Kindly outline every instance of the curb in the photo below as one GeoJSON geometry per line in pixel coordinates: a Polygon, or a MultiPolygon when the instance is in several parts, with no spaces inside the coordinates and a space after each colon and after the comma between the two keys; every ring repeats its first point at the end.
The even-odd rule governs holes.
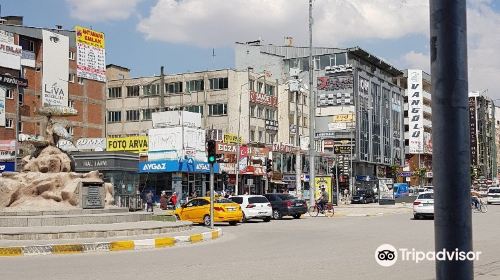
{"type": "Polygon", "coordinates": [[[216,239],[222,236],[222,230],[219,228],[206,232],[184,236],[166,237],[162,237],[149,239],[135,240],[125,240],[105,242],[87,243],[43,245],[37,245],[10,247],[0,247],[0,257],[26,256],[60,254],[76,254],[92,252],[105,252],[118,251],[137,250],[163,248],[193,244],[205,241],[216,239]]]}

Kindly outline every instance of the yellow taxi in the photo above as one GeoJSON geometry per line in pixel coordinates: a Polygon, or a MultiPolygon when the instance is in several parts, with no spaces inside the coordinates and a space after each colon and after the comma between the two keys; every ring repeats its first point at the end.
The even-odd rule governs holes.
{"type": "MultiPolygon", "coordinates": [[[[174,211],[174,214],[178,220],[184,220],[191,221],[194,223],[202,223],[208,227],[210,224],[210,197],[199,197],[191,200],[174,211]]],[[[242,220],[243,214],[240,205],[226,198],[215,198],[214,203],[214,222],[229,222],[230,225],[235,225],[242,220]]]]}

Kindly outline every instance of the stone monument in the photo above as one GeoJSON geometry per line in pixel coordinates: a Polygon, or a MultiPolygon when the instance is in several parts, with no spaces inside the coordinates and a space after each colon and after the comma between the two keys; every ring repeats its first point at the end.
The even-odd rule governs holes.
{"type": "Polygon", "coordinates": [[[52,116],[73,116],[78,113],[74,108],[61,106],[41,107],[36,113],[47,118],[44,136],[25,141],[34,148],[34,152],[22,159],[20,172],[6,172],[0,175],[0,210],[19,210],[23,211],[36,210],[66,210],[74,208],[80,208],[100,209],[113,204],[113,186],[109,183],[104,183],[102,176],[97,170],[87,173],[76,173],[74,161],[70,155],[56,146],[60,138],[73,142],[72,138],[63,122],[53,120],[52,116]]]}

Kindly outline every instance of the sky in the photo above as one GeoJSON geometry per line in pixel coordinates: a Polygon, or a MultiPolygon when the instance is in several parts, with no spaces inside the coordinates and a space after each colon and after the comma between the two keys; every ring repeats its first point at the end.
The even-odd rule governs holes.
{"type": "MultiPolygon", "coordinates": [[[[76,25],[86,26],[105,33],[106,43],[106,63],[130,67],[132,77],[157,75],[161,65],[165,66],[166,73],[177,73],[234,67],[233,42],[243,42],[261,39],[264,43],[283,44],[284,37],[292,36],[296,46],[308,46],[308,0],[42,0],[1,0],[1,15],[24,15],[24,25],[39,27],[54,27],[61,24],[66,29],[72,29],[76,25]]],[[[359,46],[399,69],[414,68],[430,72],[429,47],[429,0],[314,0],[313,46],[336,47],[341,48],[359,46]]],[[[500,36],[500,0],[467,0],[469,91],[485,91],[491,98],[500,98],[500,36]]]]}

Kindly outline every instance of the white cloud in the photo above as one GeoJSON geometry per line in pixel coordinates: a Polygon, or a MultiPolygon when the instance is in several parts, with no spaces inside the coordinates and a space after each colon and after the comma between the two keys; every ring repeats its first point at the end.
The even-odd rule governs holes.
{"type": "Polygon", "coordinates": [[[430,55],[426,54],[420,52],[410,51],[403,56],[403,63],[405,66],[405,68],[418,69],[420,69],[426,72],[426,73],[430,73],[430,55]]]}
{"type": "Polygon", "coordinates": [[[71,17],[84,21],[89,22],[111,21],[118,20],[124,20],[130,17],[130,16],[135,9],[137,4],[143,0],[65,0],[69,3],[71,17]]]}
{"type": "MultiPolygon", "coordinates": [[[[228,46],[237,41],[248,41],[260,37],[264,39],[279,40],[285,36],[292,36],[299,44],[306,44],[308,39],[308,3],[304,0],[187,0],[180,1],[171,0],[158,0],[155,6],[151,8],[150,14],[139,22],[138,29],[145,34],[146,38],[173,43],[183,43],[201,46],[228,46]]],[[[412,33],[428,33],[428,26],[421,23],[428,17],[428,0],[399,1],[395,0],[323,0],[314,2],[314,40],[316,44],[329,46],[358,39],[371,38],[397,38],[412,33]]]]}

